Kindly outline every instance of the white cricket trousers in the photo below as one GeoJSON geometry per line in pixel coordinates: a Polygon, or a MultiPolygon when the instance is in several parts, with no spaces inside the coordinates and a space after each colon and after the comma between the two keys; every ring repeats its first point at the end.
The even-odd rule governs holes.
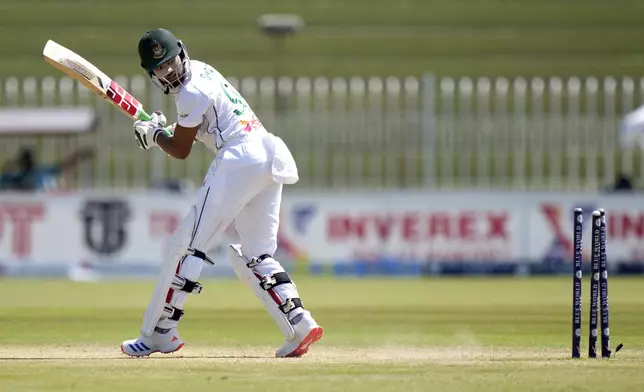
{"type": "MultiPolygon", "coordinates": [[[[279,138],[262,130],[255,130],[246,137],[230,141],[217,152],[195,201],[197,216],[197,224],[192,243],[192,248],[208,253],[232,223],[239,236],[243,252],[248,258],[265,254],[273,255],[276,250],[280,208],[283,184],[292,184],[298,181],[297,167],[291,154],[284,142],[279,138]]],[[[188,255],[178,267],[177,273],[187,279],[194,281],[198,279],[204,264],[203,260],[188,255]]],[[[188,293],[170,289],[165,301],[182,310],[188,293]]],[[[157,324],[161,328],[170,328],[176,326],[176,321],[164,319],[157,324]]]]}

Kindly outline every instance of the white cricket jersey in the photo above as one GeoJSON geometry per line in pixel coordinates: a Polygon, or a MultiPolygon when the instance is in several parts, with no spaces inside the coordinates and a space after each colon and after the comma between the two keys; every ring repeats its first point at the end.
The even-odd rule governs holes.
{"type": "Polygon", "coordinates": [[[227,141],[246,136],[251,132],[266,132],[262,124],[244,99],[232,85],[216,70],[212,66],[196,60],[190,60],[192,76],[188,84],[175,96],[175,100],[177,111],[177,124],[189,128],[201,125],[196,138],[213,151],[217,152],[227,141]]]}

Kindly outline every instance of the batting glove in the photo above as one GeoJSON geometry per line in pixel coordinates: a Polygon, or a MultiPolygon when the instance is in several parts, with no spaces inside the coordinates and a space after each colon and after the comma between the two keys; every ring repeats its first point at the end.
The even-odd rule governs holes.
{"type": "Polygon", "coordinates": [[[166,118],[161,111],[155,111],[151,116],[151,120],[147,121],[139,120],[134,123],[134,129],[135,139],[139,147],[144,150],[147,150],[154,146],[157,146],[156,139],[160,133],[164,133],[164,127],[166,123],[166,118]]]}
{"type": "Polygon", "coordinates": [[[166,116],[163,114],[161,110],[155,110],[151,116],[151,121],[155,122],[164,127],[166,126],[167,122],[166,116]]]}

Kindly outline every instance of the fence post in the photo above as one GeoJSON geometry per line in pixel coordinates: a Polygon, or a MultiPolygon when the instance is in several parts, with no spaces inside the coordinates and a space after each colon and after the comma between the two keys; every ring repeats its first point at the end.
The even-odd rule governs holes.
{"type": "Polygon", "coordinates": [[[37,82],[34,77],[27,77],[23,79],[22,86],[24,101],[23,103],[25,107],[36,107],[38,100],[38,93],[37,82]]]}
{"type": "Polygon", "coordinates": [[[329,92],[330,88],[328,79],[324,77],[316,77],[313,82],[313,111],[318,119],[315,123],[312,134],[315,148],[313,154],[312,170],[312,182],[313,186],[322,188],[328,186],[327,180],[328,176],[327,169],[327,159],[329,152],[329,143],[324,140],[328,140],[329,130],[329,118],[331,115],[329,101],[329,92]]]}
{"type": "Polygon", "coordinates": [[[402,187],[407,181],[408,174],[406,170],[401,170],[401,152],[404,148],[400,148],[410,136],[411,129],[401,128],[403,113],[401,109],[402,101],[402,86],[399,78],[393,77],[386,77],[385,82],[383,116],[385,126],[383,130],[383,140],[385,145],[393,147],[390,154],[385,161],[385,166],[384,175],[385,179],[384,183],[386,187],[402,187]]]}
{"type": "Polygon", "coordinates": [[[349,133],[344,130],[344,124],[341,123],[341,116],[347,116],[347,105],[348,85],[345,78],[336,77],[330,80],[330,91],[331,101],[330,105],[332,116],[330,116],[330,126],[329,131],[336,135],[335,139],[340,143],[336,145],[334,144],[331,148],[332,153],[331,166],[332,170],[328,185],[334,187],[345,187],[349,182],[350,167],[351,163],[347,148],[349,145],[349,133]]]}
{"type": "Polygon", "coordinates": [[[509,154],[511,143],[511,132],[509,118],[509,95],[510,83],[508,79],[504,77],[497,77],[494,83],[494,103],[495,107],[494,112],[495,119],[498,129],[498,133],[501,137],[496,139],[495,144],[492,149],[492,153],[495,163],[495,170],[492,178],[493,184],[495,180],[498,187],[499,184],[504,187],[508,185],[511,171],[509,158],[509,154]]]}
{"type": "Polygon", "coordinates": [[[416,188],[422,186],[423,180],[420,173],[422,173],[422,167],[419,167],[422,162],[419,152],[422,147],[420,142],[422,137],[421,132],[421,125],[419,122],[420,82],[419,78],[412,76],[407,76],[403,82],[403,93],[401,109],[403,121],[403,129],[409,129],[402,141],[404,147],[406,151],[413,151],[413,154],[405,154],[404,163],[406,180],[405,187],[412,186],[416,188]]]}
{"type": "Polygon", "coordinates": [[[18,78],[14,77],[10,77],[5,80],[4,91],[5,95],[4,98],[4,106],[14,106],[14,107],[19,105],[20,97],[20,93],[19,82],[18,78]]]}
{"type": "Polygon", "coordinates": [[[477,186],[488,187],[490,181],[489,170],[489,163],[491,158],[490,149],[491,144],[490,140],[493,136],[493,128],[490,111],[491,83],[489,78],[484,77],[477,79],[476,88],[476,108],[475,125],[474,130],[476,133],[477,146],[476,147],[476,168],[475,172],[477,186]]]}
{"type": "Polygon", "coordinates": [[[567,81],[566,90],[567,90],[568,102],[566,128],[565,132],[566,136],[565,150],[568,166],[567,181],[564,182],[567,189],[573,188],[577,189],[581,183],[580,179],[581,174],[579,168],[579,161],[581,157],[579,124],[580,112],[581,80],[576,77],[572,77],[567,81]]]}
{"type": "Polygon", "coordinates": [[[595,77],[590,77],[585,80],[585,86],[586,104],[584,128],[585,128],[585,139],[586,169],[586,186],[591,183],[594,188],[598,185],[597,168],[597,153],[599,144],[596,135],[598,124],[598,116],[597,105],[599,82],[595,77]]]}
{"type": "Polygon", "coordinates": [[[557,189],[562,183],[563,174],[562,155],[565,152],[561,144],[563,127],[562,124],[562,106],[563,84],[562,80],[558,77],[554,77],[549,80],[548,87],[549,98],[548,129],[547,135],[548,137],[548,148],[549,152],[548,157],[549,164],[548,181],[550,189],[557,189]]]}
{"type": "Polygon", "coordinates": [[[527,145],[526,116],[526,106],[528,84],[525,78],[519,77],[513,81],[513,126],[511,131],[512,135],[510,137],[513,142],[510,143],[513,149],[512,156],[512,162],[513,169],[510,175],[514,177],[511,183],[516,187],[524,189],[529,184],[526,166],[527,145]]]}
{"type": "MultiPolygon", "coordinates": [[[[436,109],[435,114],[440,120],[440,128],[436,130],[434,140],[435,145],[433,151],[440,159],[440,167],[438,174],[440,186],[448,185],[453,186],[455,177],[454,164],[454,138],[456,117],[455,110],[455,83],[453,79],[449,77],[442,77],[440,80],[440,93],[439,97],[440,101],[440,109],[436,109]]],[[[427,159],[431,159],[430,155],[427,159]]]]}
{"type": "Polygon", "coordinates": [[[532,125],[529,130],[531,143],[530,153],[532,158],[531,162],[532,172],[532,183],[540,187],[545,183],[544,169],[543,171],[545,149],[544,136],[545,132],[544,121],[545,117],[544,108],[545,82],[539,77],[531,79],[531,121],[532,125]]]}
{"type": "MultiPolygon", "coordinates": [[[[609,134],[608,129],[602,129],[602,146],[607,155],[604,156],[604,176],[602,186],[611,185],[615,178],[615,146],[611,132],[611,137],[608,137],[609,134]]],[[[604,115],[605,119],[604,124],[613,127],[616,123],[616,106],[615,101],[617,84],[615,78],[608,76],[604,79],[603,91],[604,95],[604,115]]]]}
{"type": "Polygon", "coordinates": [[[420,121],[422,134],[421,138],[423,147],[422,149],[423,173],[423,187],[432,188],[435,184],[435,178],[434,155],[436,139],[435,114],[436,107],[435,102],[435,76],[432,74],[424,74],[422,78],[420,89],[421,95],[421,117],[420,121]]]}
{"type": "Polygon", "coordinates": [[[473,110],[472,106],[474,86],[472,80],[467,77],[462,77],[457,84],[458,98],[458,107],[455,130],[457,138],[456,147],[456,153],[459,157],[459,166],[456,185],[464,185],[471,186],[473,182],[472,165],[472,154],[473,152],[471,136],[476,132],[472,126],[473,110]]]}
{"type": "MultiPolygon", "coordinates": [[[[370,142],[374,149],[382,151],[386,147],[385,138],[385,132],[384,97],[384,83],[381,77],[369,77],[367,82],[368,100],[368,124],[369,133],[372,138],[370,142]]],[[[374,155],[370,153],[370,169],[372,177],[372,185],[379,188],[385,187],[384,164],[386,157],[381,154],[374,155]]]]}
{"type": "MultiPolygon", "coordinates": [[[[618,121],[622,119],[624,115],[633,110],[633,101],[635,89],[635,85],[633,79],[629,77],[623,77],[621,85],[622,89],[622,98],[621,111],[618,117],[618,121]]],[[[634,171],[634,149],[622,149],[621,154],[621,172],[633,177],[634,171]]],[[[618,138],[620,136],[614,133],[614,138],[618,138]]]]}
{"type": "Polygon", "coordinates": [[[357,186],[363,186],[366,176],[369,171],[365,168],[364,155],[368,149],[364,145],[367,139],[363,136],[368,130],[365,104],[366,84],[363,78],[357,77],[351,77],[349,84],[349,104],[347,113],[351,115],[351,121],[349,125],[349,138],[351,151],[356,151],[356,154],[351,154],[350,168],[350,183],[357,186]]]}

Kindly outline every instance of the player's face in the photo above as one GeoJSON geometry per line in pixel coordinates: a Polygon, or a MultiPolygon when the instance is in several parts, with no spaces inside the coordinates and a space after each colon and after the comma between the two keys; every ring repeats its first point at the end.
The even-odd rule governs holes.
{"type": "Polygon", "coordinates": [[[184,65],[181,60],[179,55],[172,59],[162,64],[154,70],[154,74],[161,82],[169,87],[174,88],[181,86],[181,77],[184,73],[184,65]]]}

